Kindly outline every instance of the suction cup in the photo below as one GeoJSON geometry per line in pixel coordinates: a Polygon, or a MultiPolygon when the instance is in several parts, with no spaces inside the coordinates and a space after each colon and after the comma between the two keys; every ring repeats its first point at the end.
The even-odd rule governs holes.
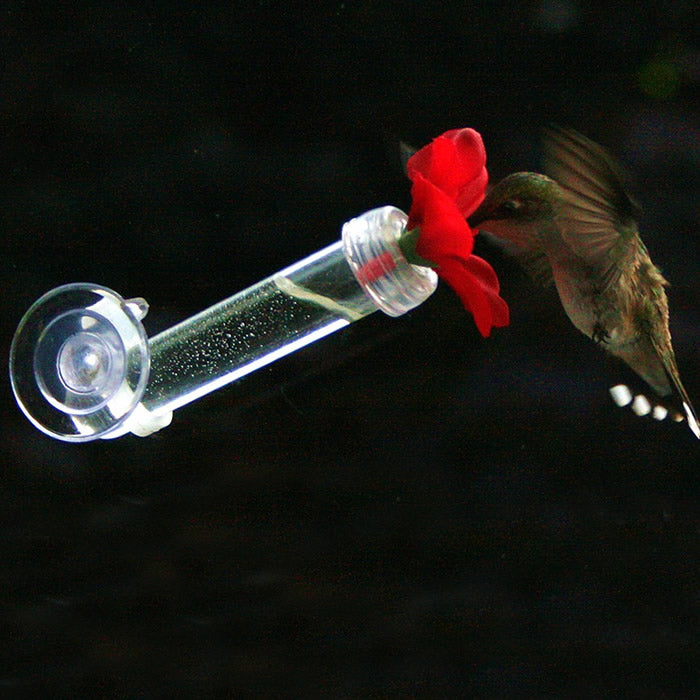
{"type": "Polygon", "coordinates": [[[10,372],[13,391],[20,407],[35,426],[52,437],[71,442],[87,441],[108,436],[121,426],[141,400],[148,380],[150,361],[148,340],[140,320],[146,313],[148,307],[144,299],[125,300],[112,290],[96,285],[80,283],[62,286],[50,291],[33,304],[21,320],[12,343],[10,357],[10,372]]]}

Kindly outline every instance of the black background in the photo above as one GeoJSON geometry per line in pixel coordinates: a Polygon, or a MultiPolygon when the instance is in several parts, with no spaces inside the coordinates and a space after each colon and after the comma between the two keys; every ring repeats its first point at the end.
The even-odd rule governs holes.
{"type": "MultiPolygon", "coordinates": [[[[443,286],[422,306],[399,320],[377,314],[175,414],[172,426],[153,436],[70,446],[42,435],[23,418],[2,380],[0,531],[0,694],[110,697],[258,695],[347,697],[568,695],[678,697],[691,693],[697,668],[697,442],[685,426],[642,419],[610,403],[604,357],[566,319],[554,293],[536,290],[509,259],[480,239],[477,250],[497,268],[513,323],[483,340],[451,291],[443,286]]],[[[689,394],[698,398],[697,71],[692,2],[539,0],[528,2],[402,3],[345,1],[302,7],[275,2],[178,4],[75,3],[59,14],[39,4],[10,2],[2,12],[1,352],[5,371],[12,334],[26,308],[46,290],[74,280],[96,282],[151,302],[146,325],[150,335],[337,239],[342,222],[379,204],[409,208],[409,185],[397,166],[392,137],[421,145],[448,128],[471,125],[484,135],[492,178],[540,166],[539,130],[550,121],[572,126],[610,147],[634,173],[648,248],[671,282],[672,331],[678,359],[689,394]]]]}

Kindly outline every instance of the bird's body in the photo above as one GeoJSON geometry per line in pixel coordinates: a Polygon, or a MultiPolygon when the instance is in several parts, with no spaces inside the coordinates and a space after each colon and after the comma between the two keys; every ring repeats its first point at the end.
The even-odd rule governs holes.
{"type": "Polygon", "coordinates": [[[665,278],[651,260],[637,229],[638,208],[624,190],[620,168],[604,149],[576,132],[558,129],[547,133],[545,175],[534,173],[516,173],[504,179],[489,192],[480,207],[468,220],[472,227],[483,229],[503,241],[537,280],[543,283],[554,282],[564,309],[574,326],[613,355],[624,361],[661,397],[677,396],[693,433],[700,437],[696,416],[680,378],[671,342],[665,278]]]}

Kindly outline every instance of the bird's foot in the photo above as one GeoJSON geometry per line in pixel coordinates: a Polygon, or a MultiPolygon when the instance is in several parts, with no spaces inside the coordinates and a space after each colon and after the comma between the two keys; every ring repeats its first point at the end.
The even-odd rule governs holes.
{"type": "Polygon", "coordinates": [[[593,328],[592,339],[598,344],[608,344],[610,337],[608,331],[600,323],[596,323],[593,328]]]}

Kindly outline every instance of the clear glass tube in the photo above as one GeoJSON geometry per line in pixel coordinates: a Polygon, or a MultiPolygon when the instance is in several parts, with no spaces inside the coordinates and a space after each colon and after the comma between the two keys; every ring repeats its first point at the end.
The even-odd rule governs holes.
{"type": "Polygon", "coordinates": [[[438,280],[432,270],[407,263],[397,242],[406,224],[406,214],[392,207],[383,207],[364,214],[344,224],[342,239],[148,340],[140,322],[148,307],[143,299],[123,300],[117,293],[95,285],[68,285],[48,293],[32,306],[21,322],[12,345],[10,363],[12,383],[18,403],[30,420],[45,433],[71,442],[116,437],[130,431],[144,436],[167,425],[176,409],[378,310],[396,317],[420,304],[434,291],[438,280]]]}
{"type": "Polygon", "coordinates": [[[150,339],[151,359],[151,372],[142,403],[151,412],[172,411],[349,324],[377,310],[351,274],[340,243],[336,243],[262,281],[150,339]]]}

